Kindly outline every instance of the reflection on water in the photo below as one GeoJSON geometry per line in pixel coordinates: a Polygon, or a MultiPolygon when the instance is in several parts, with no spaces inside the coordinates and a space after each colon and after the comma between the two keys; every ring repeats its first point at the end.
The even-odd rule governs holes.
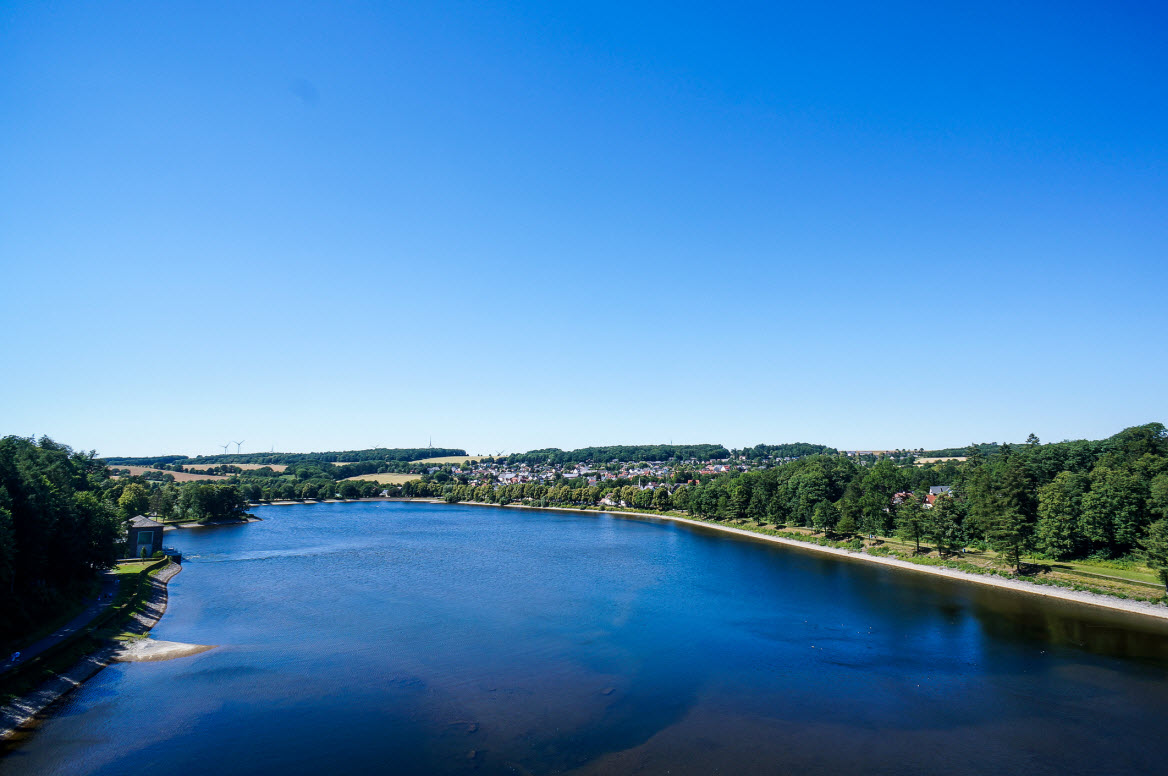
{"type": "Polygon", "coordinates": [[[1159,721],[1168,709],[1168,624],[670,525],[602,516],[435,505],[380,503],[265,508],[263,523],[173,534],[172,542],[189,561],[172,583],[171,609],[153,633],[159,639],[223,645],[190,659],[111,666],[71,697],[37,734],[0,762],[3,774],[248,773],[386,772],[391,773],[936,773],[1157,772],[1159,721]]]}

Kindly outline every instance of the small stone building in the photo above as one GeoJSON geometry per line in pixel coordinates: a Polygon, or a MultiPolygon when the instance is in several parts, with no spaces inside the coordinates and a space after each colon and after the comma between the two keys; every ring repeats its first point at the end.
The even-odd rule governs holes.
{"type": "Polygon", "coordinates": [[[143,515],[139,515],[130,519],[128,526],[127,545],[127,557],[142,557],[144,550],[146,557],[151,557],[154,553],[162,550],[162,537],[164,525],[143,515]]]}

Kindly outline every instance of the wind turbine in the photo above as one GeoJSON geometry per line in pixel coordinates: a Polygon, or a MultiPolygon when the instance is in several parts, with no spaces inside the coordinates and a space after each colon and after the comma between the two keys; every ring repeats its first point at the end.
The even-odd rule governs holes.
{"type": "Polygon", "coordinates": [[[245,440],[233,443],[237,445],[237,454],[241,453],[240,452],[240,448],[244,441],[247,441],[245,440]]]}
{"type": "Polygon", "coordinates": [[[223,454],[226,455],[230,442],[221,446],[223,449],[223,454]]]}

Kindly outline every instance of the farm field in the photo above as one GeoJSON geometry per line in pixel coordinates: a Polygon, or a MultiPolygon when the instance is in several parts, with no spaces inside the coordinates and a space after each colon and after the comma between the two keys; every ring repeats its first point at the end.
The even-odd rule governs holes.
{"type": "Polygon", "coordinates": [[[415,475],[402,473],[376,473],[362,475],[346,478],[348,480],[372,481],[380,484],[393,485],[401,484],[408,481],[421,479],[419,475],[415,475]]]}
{"type": "Polygon", "coordinates": [[[476,462],[487,457],[482,455],[467,455],[465,456],[453,456],[426,458],[411,462],[411,463],[432,464],[460,464],[468,460],[476,462]]]}
{"type": "Polygon", "coordinates": [[[289,467],[285,464],[262,464],[240,463],[230,463],[228,464],[205,464],[184,466],[185,471],[204,471],[208,469],[223,465],[227,465],[236,467],[245,471],[260,470],[258,469],[269,468],[276,472],[283,472],[289,467]]]}
{"type": "Polygon", "coordinates": [[[111,467],[120,470],[129,470],[130,474],[134,476],[143,474],[147,472],[160,472],[172,475],[176,482],[210,481],[227,480],[228,477],[220,475],[211,475],[185,471],[181,472],[173,471],[164,471],[150,467],[126,465],[116,465],[111,467]]]}

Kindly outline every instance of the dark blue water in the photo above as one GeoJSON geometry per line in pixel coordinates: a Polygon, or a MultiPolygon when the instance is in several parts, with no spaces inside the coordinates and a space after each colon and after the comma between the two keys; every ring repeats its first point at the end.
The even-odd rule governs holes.
{"type": "Polygon", "coordinates": [[[1159,622],[1027,597],[664,523],[591,515],[443,505],[370,503],[262,508],[260,523],[168,533],[168,542],[185,553],[185,570],[171,582],[170,609],[153,634],[160,639],[221,645],[211,652],[167,662],[114,665],[72,694],[30,739],[0,762],[4,774],[313,774],[354,772],[463,774],[632,773],[1008,773],[1164,773],[1163,725],[1168,716],[1168,627],[1159,622]]]}

